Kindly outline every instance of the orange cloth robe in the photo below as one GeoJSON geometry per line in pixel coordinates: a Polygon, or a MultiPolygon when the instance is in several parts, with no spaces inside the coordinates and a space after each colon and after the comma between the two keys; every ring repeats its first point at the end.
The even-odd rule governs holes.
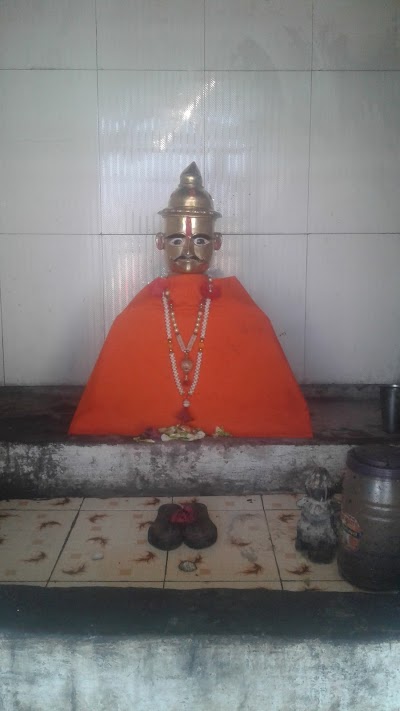
{"type": "MultiPolygon", "coordinates": [[[[195,392],[190,398],[191,426],[201,429],[211,436],[218,426],[237,437],[306,438],[312,436],[307,406],[269,320],[235,277],[213,280],[215,297],[211,303],[199,380],[195,392]]],[[[177,414],[182,408],[183,397],[178,392],[171,370],[161,294],[164,287],[169,289],[179,329],[186,344],[192,333],[201,297],[201,290],[208,282],[204,275],[172,275],[164,279],[157,279],[143,289],[114,321],[71,423],[69,434],[138,435],[150,427],[159,428],[179,424],[177,414]]],[[[178,367],[183,355],[173,337],[173,345],[178,367]]],[[[192,361],[196,359],[198,339],[191,352],[192,361]]]]}

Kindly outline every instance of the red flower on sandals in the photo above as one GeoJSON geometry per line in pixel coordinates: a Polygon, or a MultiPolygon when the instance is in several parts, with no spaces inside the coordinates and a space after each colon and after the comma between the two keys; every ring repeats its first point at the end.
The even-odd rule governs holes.
{"type": "Polygon", "coordinates": [[[197,515],[192,506],[190,505],[182,505],[180,509],[174,512],[169,519],[171,523],[176,524],[183,524],[185,525],[190,523],[194,523],[197,519],[197,515]]]}

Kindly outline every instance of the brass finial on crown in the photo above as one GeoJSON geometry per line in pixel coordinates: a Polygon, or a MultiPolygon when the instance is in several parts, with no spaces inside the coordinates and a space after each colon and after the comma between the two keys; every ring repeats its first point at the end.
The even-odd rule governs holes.
{"type": "Polygon", "coordinates": [[[214,210],[214,205],[211,195],[203,188],[202,177],[197,165],[194,161],[180,174],[180,182],[178,187],[171,195],[169,200],[168,207],[157,213],[166,218],[172,216],[185,215],[202,216],[200,215],[208,216],[214,219],[221,217],[220,213],[214,210]]]}

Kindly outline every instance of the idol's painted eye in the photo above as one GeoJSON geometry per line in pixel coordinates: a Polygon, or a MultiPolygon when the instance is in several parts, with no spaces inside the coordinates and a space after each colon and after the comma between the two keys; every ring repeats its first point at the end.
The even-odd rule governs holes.
{"type": "Polygon", "coordinates": [[[208,237],[202,236],[196,236],[194,239],[194,243],[196,246],[200,246],[207,245],[210,241],[208,237]]]}
{"type": "Polygon", "coordinates": [[[175,246],[179,246],[183,244],[185,238],[177,236],[172,238],[171,238],[168,240],[169,244],[175,246]]]}

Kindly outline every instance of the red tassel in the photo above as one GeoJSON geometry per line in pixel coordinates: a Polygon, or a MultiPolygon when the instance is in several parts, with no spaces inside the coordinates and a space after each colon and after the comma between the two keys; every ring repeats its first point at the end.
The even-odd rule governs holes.
{"type": "Polygon", "coordinates": [[[190,412],[188,408],[183,407],[177,414],[177,417],[179,421],[183,423],[187,423],[194,419],[190,412]]]}
{"type": "Polygon", "coordinates": [[[221,290],[219,286],[212,285],[212,288],[210,292],[208,282],[202,284],[200,288],[200,292],[203,297],[203,298],[213,300],[220,297],[221,295],[221,290]]]}

